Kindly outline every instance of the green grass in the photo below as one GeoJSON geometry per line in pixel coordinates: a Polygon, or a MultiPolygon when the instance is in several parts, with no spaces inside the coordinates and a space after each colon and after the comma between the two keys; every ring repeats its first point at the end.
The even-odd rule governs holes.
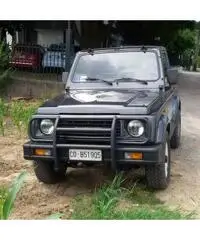
{"type": "Polygon", "coordinates": [[[7,113],[7,106],[3,99],[0,98],[0,132],[4,137],[5,133],[4,128],[4,122],[5,124],[4,118],[6,117],[7,113]]]}
{"type": "Polygon", "coordinates": [[[165,219],[190,219],[194,216],[191,214],[185,214],[181,213],[178,209],[172,210],[163,205],[163,203],[156,198],[154,192],[148,191],[145,187],[141,185],[136,183],[133,187],[124,186],[125,181],[121,175],[116,176],[112,182],[104,185],[100,188],[96,189],[94,193],[90,195],[80,196],[75,199],[73,203],[73,212],[71,218],[74,219],[94,219],[121,220],[119,219],[127,220],[154,219],[158,220],[165,219]]]}
{"type": "MultiPolygon", "coordinates": [[[[0,187],[0,220],[8,220],[14,208],[14,203],[16,199],[18,193],[21,189],[27,175],[27,173],[25,172],[21,172],[14,180],[11,185],[10,188],[0,187]]],[[[60,213],[55,213],[47,217],[48,220],[55,220],[62,219],[60,218],[64,215],[60,213]]]]}
{"type": "Polygon", "coordinates": [[[4,136],[5,134],[6,123],[10,120],[12,124],[11,126],[13,131],[13,127],[18,130],[19,134],[24,133],[27,131],[28,124],[31,117],[36,111],[39,106],[40,106],[42,102],[41,100],[31,101],[22,101],[24,100],[7,102],[0,98],[0,134],[4,136]]]}
{"type": "Polygon", "coordinates": [[[24,101],[13,101],[15,102],[11,102],[9,106],[9,116],[11,117],[12,121],[19,131],[23,130],[21,129],[26,129],[28,125],[30,119],[33,114],[34,114],[38,107],[38,103],[34,104],[28,104],[24,101]]]}

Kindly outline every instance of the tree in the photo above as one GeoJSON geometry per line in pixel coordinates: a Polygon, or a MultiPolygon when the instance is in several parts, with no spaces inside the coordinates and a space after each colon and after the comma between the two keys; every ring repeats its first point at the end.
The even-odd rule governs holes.
{"type": "Polygon", "coordinates": [[[195,48],[193,62],[193,71],[196,71],[197,70],[198,60],[199,53],[200,47],[200,23],[199,21],[196,25],[196,35],[195,48]]]}
{"type": "Polygon", "coordinates": [[[9,48],[5,42],[0,42],[0,90],[4,89],[8,83],[9,83],[11,79],[10,75],[10,71],[11,71],[9,67],[9,58],[10,54],[9,52],[9,48]]]}
{"type": "Polygon", "coordinates": [[[179,64],[184,64],[185,67],[189,70],[189,69],[192,64],[192,57],[195,44],[195,30],[191,30],[187,28],[186,29],[182,29],[177,31],[174,35],[172,39],[167,43],[167,48],[169,52],[170,57],[172,62],[176,65],[179,60],[179,64]]]}

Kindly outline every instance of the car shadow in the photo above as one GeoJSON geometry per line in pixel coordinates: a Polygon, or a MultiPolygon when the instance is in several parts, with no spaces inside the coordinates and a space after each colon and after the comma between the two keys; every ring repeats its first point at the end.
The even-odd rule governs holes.
{"type": "MultiPolygon", "coordinates": [[[[66,177],[63,182],[55,185],[42,185],[49,191],[53,191],[56,195],[60,196],[75,197],[81,194],[88,194],[93,193],[97,189],[103,185],[111,183],[116,175],[108,168],[100,167],[95,168],[89,167],[85,168],[68,169],[66,177]]],[[[136,183],[145,184],[144,173],[143,168],[134,169],[123,171],[118,174],[123,174],[122,177],[123,180],[122,187],[132,188],[136,183]]]]}

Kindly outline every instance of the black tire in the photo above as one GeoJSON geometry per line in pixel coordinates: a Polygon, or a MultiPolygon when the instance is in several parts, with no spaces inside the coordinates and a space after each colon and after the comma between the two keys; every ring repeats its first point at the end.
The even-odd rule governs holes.
{"type": "Polygon", "coordinates": [[[170,141],[171,148],[175,149],[179,147],[181,139],[181,115],[179,111],[178,119],[177,122],[176,127],[170,141]]]}
{"type": "Polygon", "coordinates": [[[51,162],[46,162],[41,160],[41,161],[34,162],[34,171],[37,178],[40,181],[47,184],[54,184],[60,182],[64,179],[66,175],[66,171],[67,169],[66,165],[62,165],[60,171],[58,172],[57,173],[54,169],[54,164],[51,162]]]}
{"type": "Polygon", "coordinates": [[[155,189],[166,189],[168,186],[170,179],[170,170],[171,164],[170,145],[169,136],[167,132],[166,133],[165,140],[162,147],[161,158],[162,156],[163,160],[161,163],[153,165],[146,166],[145,169],[145,173],[148,187],[155,189]],[[166,151],[166,146],[168,146],[168,151],[167,149],[166,151]],[[166,157],[166,153],[168,156],[169,157],[166,157]]]}

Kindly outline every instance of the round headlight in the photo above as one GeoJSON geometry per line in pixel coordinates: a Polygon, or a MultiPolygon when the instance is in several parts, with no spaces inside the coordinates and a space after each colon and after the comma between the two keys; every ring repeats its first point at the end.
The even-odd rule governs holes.
{"type": "Polygon", "coordinates": [[[52,120],[48,119],[43,119],[40,124],[40,129],[43,134],[47,135],[51,135],[53,133],[54,129],[54,122],[52,120]]]}
{"type": "Polygon", "coordinates": [[[129,134],[134,137],[138,137],[142,135],[144,132],[144,126],[142,122],[138,120],[133,120],[129,122],[127,128],[129,134]]]}

